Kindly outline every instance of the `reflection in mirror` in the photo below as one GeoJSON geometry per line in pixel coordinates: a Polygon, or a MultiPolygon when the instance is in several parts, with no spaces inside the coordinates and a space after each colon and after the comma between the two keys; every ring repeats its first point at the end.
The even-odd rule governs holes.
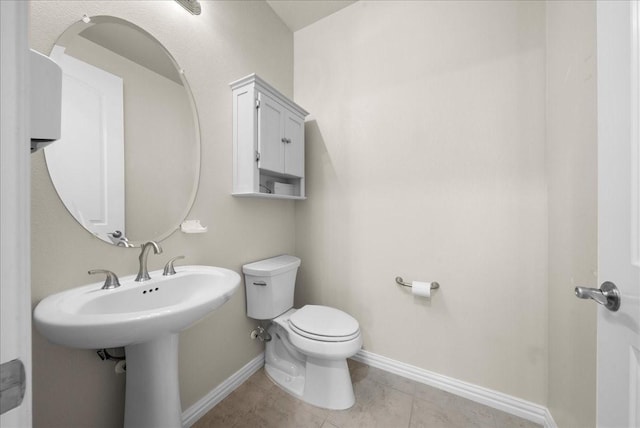
{"type": "Polygon", "coordinates": [[[140,28],[122,19],[104,16],[83,19],[66,30],[53,47],[50,55],[63,69],[62,139],[45,149],[46,163],[53,183],[60,198],[73,217],[87,230],[104,241],[124,246],[151,240],[162,240],[177,229],[190,210],[198,185],[200,162],[200,146],[198,120],[193,98],[183,73],[166,49],[152,36],[140,28]]]}

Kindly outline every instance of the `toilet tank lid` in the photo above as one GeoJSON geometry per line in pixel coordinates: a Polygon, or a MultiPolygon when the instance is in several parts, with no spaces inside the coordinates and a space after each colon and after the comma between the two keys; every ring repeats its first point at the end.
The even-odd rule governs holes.
{"type": "Polygon", "coordinates": [[[296,257],[288,255],[282,255],[250,263],[243,266],[243,273],[256,276],[274,276],[291,270],[296,269],[300,266],[301,260],[296,257]]]}

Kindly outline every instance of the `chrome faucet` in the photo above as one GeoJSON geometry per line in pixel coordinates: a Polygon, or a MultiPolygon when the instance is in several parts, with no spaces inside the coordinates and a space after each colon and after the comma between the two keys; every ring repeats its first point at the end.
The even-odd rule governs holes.
{"type": "Polygon", "coordinates": [[[151,248],[153,248],[155,254],[162,254],[162,249],[156,242],[152,241],[148,241],[141,246],[142,249],[139,258],[140,265],[138,274],[135,280],[136,282],[140,282],[145,281],[151,279],[148,272],[147,265],[148,254],[151,248]]]}

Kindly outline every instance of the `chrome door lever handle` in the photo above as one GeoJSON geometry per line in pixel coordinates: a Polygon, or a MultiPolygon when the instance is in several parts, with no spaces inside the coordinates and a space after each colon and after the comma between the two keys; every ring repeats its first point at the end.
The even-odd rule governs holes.
{"type": "Polygon", "coordinates": [[[587,299],[591,299],[595,300],[598,304],[606,305],[607,299],[600,289],[581,287],[575,287],[575,293],[578,298],[587,299]]]}
{"type": "Polygon", "coordinates": [[[604,306],[608,309],[614,312],[618,310],[620,306],[620,293],[614,283],[607,281],[601,285],[600,289],[581,287],[575,287],[575,294],[578,298],[587,299],[591,299],[604,306]]]}

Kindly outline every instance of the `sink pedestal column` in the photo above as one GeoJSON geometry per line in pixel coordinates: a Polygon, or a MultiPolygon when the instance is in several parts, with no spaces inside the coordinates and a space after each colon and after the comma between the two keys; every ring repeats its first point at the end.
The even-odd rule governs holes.
{"type": "Polygon", "coordinates": [[[133,428],[182,427],[182,413],[179,392],[178,369],[178,334],[172,334],[147,342],[125,347],[126,357],[126,382],[125,415],[124,428],[133,428]]]}

